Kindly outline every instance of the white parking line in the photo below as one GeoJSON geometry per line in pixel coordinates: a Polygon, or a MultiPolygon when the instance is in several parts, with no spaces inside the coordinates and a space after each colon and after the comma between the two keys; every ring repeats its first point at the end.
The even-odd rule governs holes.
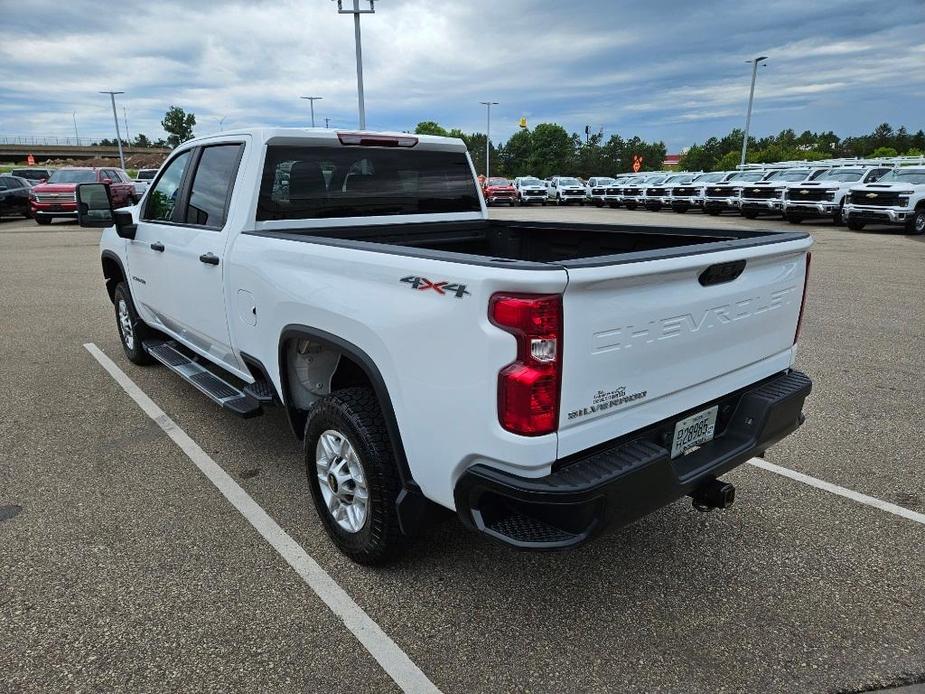
{"type": "Polygon", "coordinates": [[[92,342],[83,345],[88,351],[152,420],[160,427],[258,532],[298,574],[361,643],[402,690],[406,692],[436,692],[440,691],[401,649],[300,545],[287,534],[206,452],[168,417],[121,369],[92,342]]]}
{"type": "Polygon", "coordinates": [[[790,469],[773,464],[760,458],[753,458],[748,461],[751,465],[829,492],[878,509],[925,525],[925,514],[921,513],[830,483],[790,469]]]}

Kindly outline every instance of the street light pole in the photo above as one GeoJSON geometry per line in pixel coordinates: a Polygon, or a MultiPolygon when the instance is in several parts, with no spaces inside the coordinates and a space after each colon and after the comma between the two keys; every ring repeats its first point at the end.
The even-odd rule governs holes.
{"type": "Polygon", "coordinates": [[[310,104],[311,114],[311,125],[314,129],[315,126],[314,105],[314,100],[322,100],[324,97],[316,96],[301,96],[300,99],[308,100],[310,104]]]}
{"type": "Polygon", "coordinates": [[[489,177],[490,169],[490,110],[492,105],[498,105],[500,102],[482,101],[481,104],[486,105],[487,111],[486,142],[486,164],[485,173],[486,181],[489,177]]]}
{"type": "Polygon", "coordinates": [[[125,162],[117,114],[115,103],[115,95],[125,93],[121,91],[100,91],[101,94],[109,94],[111,98],[112,109],[116,130],[117,140],[121,165],[121,169],[125,169],[125,162]]]}
{"type": "Polygon", "coordinates": [[[78,146],[80,145],[79,138],[79,134],[77,124],[76,116],[76,112],[72,112],[73,121],[74,125],[76,145],[78,146]]]}
{"type": "Polygon", "coordinates": [[[371,14],[375,12],[374,5],[375,0],[367,0],[369,3],[369,10],[360,9],[360,4],[361,0],[352,0],[352,9],[344,10],[342,6],[344,0],[336,0],[339,14],[353,14],[354,20],[357,73],[358,97],[359,130],[366,130],[365,105],[363,77],[360,20],[360,14],[371,14]]]}
{"type": "Polygon", "coordinates": [[[219,120],[220,132],[224,131],[223,130],[223,123],[227,116],[224,116],[220,119],[219,120]]]}
{"type": "Polygon", "coordinates": [[[757,68],[761,62],[767,60],[767,56],[762,56],[745,62],[753,63],[753,68],[751,82],[747,111],[747,116],[741,154],[740,168],[744,167],[746,160],[747,147],[749,134],[752,109],[757,70],[757,68]]]}

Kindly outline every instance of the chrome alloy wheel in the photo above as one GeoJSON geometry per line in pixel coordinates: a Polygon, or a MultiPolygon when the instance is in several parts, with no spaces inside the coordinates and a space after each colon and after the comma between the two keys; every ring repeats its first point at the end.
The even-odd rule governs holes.
{"type": "Polygon", "coordinates": [[[132,322],[127,303],[125,299],[120,299],[118,303],[117,312],[118,319],[122,335],[122,338],[126,348],[130,351],[134,349],[134,335],[132,322]]]}
{"type": "Polygon", "coordinates": [[[919,213],[916,217],[914,223],[914,228],[916,233],[919,234],[925,233],[925,214],[919,213]]]}
{"type": "Polygon", "coordinates": [[[368,514],[368,504],[369,496],[364,471],[353,447],[345,435],[335,430],[326,430],[320,435],[316,448],[316,471],[321,492],[329,512],[333,518],[342,529],[351,533],[359,532],[365,525],[368,514]]]}

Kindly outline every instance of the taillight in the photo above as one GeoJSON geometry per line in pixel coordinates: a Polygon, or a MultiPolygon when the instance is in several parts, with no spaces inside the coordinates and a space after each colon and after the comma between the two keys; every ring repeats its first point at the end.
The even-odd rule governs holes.
{"type": "Polygon", "coordinates": [[[793,344],[796,345],[800,334],[803,320],[806,301],[807,291],[810,273],[811,258],[812,256],[811,252],[807,252],[806,257],[806,262],[804,284],[800,309],[797,326],[794,338],[793,344]]]}
{"type": "Polygon", "coordinates": [[[562,308],[561,295],[504,294],[500,293],[492,296],[489,307],[489,317],[493,324],[515,336],[517,344],[517,359],[499,372],[498,387],[498,401],[499,421],[503,428],[513,433],[528,436],[537,436],[551,433],[557,430],[561,382],[562,308]]]}

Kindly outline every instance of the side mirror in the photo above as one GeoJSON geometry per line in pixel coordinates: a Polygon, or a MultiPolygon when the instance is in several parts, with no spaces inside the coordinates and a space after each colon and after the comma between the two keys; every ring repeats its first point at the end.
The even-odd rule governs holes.
{"type": "Polygon", "coordinates": [[[109,189],[106,185],[99,183],[86,183],[77,185],[76,196],[79,226],[93,228],[105,228],[113,225],[114,221],[109,189]]]}
{"type": "Polygon", "coordinates": [[[135,238],[137,227],[133,220],[130,210],[120,209],[113,212],[116,231],[117,235],[121,238],[132,240],[135,238]]]}

